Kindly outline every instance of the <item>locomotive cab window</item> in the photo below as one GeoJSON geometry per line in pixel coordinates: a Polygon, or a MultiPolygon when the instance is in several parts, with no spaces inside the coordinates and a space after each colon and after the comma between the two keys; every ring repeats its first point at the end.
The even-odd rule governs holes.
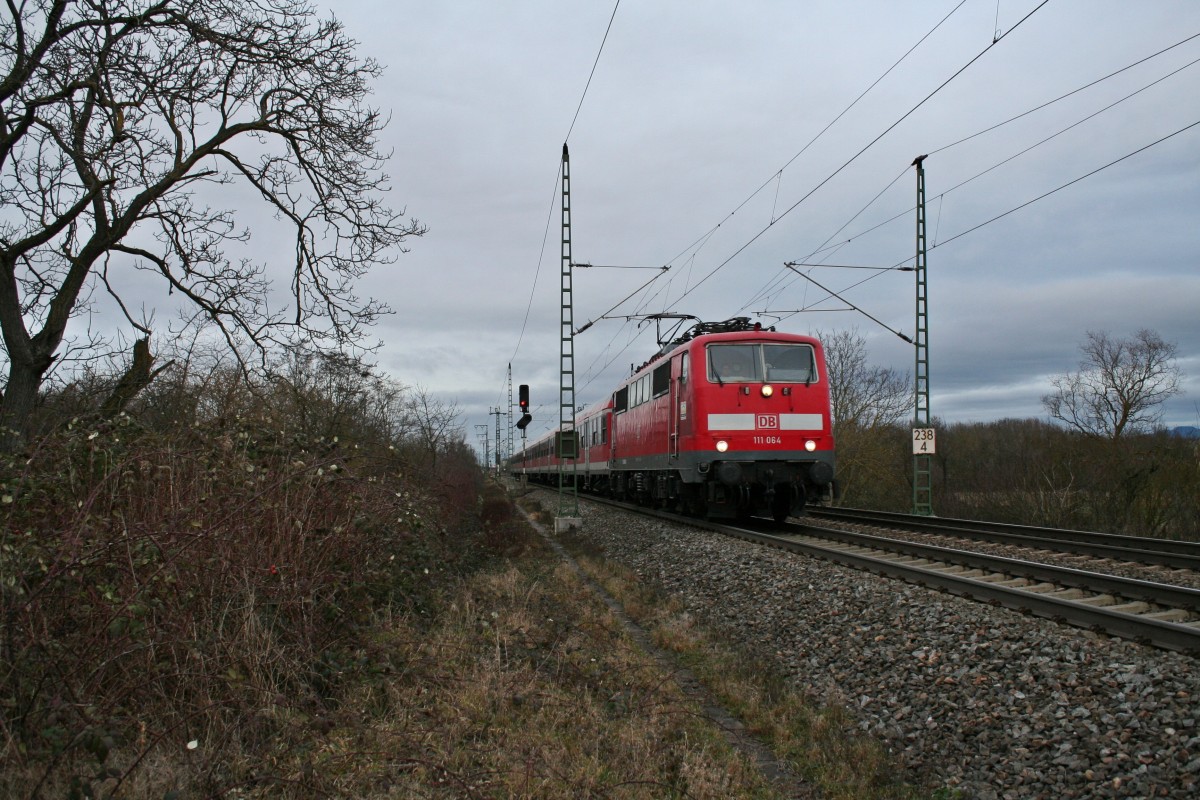
{"type": "Polygon", "coordinates": [[[708,346],[708,377],[710,382],[718,383],[737,382],[812,383],[817,378],[813,348],[806,344],[717,344],[708,346]]]}
{"type": "Polygon", "coordinates": [[[807,345],[786,344],[782,345],[772,344],[764,344],[762,348],[766,371],[766,381],[771,382],[811,383],[817,379],[813,349],[807,345]]]}
{"type": "Polygon", "coordinates": [[[722,344],[708,346],[708,369],[709,381],[718,383],[756,381],[762,381],[760,344],[722,344]]]}

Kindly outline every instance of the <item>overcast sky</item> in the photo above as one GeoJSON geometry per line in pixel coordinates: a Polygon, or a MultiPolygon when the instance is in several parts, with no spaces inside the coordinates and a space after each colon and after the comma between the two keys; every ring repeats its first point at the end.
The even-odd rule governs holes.
{"type": "MultiPolygon", "coordinates": [[[[469,443],[494,407],[508,408],[507,365],[515,384],[531,383],[535,413],[531,436],[558,423],[560,154],[569,143],[574,261],[645,269],[576,269],[574,324],[595,320],[655,275],[653,268],[671,267],[612,315],[678,311],[713,321],[743,315],[798,334],[855,327],[868,339],[871,361],[911,373],[914,349],[888,329],[914,335],[913,273],[804,266],[811,277],[880,321],[859,315],[783,265],[791,261],[887,268],[912,259],[915,248],[915,157],[926,153],[931,410],[950,422],[1039,416],[1053,375],[1076,369],[1087,330],[1130,336],[1145,326],[1178,345],[1187,394],[1168,404],[1166,424],[1200,426],[1200,125],[1200,45],[1200,4],[1191,0],[1018,0],[923,0],[919,2],[684,2],[585,2],[396,2],[348,0],[329,5],[367,55],[386,65],[373,100],[393,117],[384,135],[395,204],[430,227],[394,265],[376,271],[361,287],[399,312],[381,325],[379,365],[391,375],[458,404],[469,443]]],[[[575,338],[577,401],[594,403],[655,350],[654,326],[601,319],[575,338]]]]}

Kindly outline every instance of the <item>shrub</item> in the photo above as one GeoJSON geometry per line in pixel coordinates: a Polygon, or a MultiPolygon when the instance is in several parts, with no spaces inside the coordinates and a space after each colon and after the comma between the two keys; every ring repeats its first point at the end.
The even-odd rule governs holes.
{"type": "Polygon", "coordinates": [[[433,477],[410,475],[387,445],[307,436],[243,391],[228,392],[238,400],[232,413],[186,414],[182,423],[148,430],[132,415],[105,422],[91,416],[54,426],[25,453],[0,465],[0,647],[0,795],[92,796],[138,782],[138,793],[166,794],[185,784],[205,796],[247,781],[270,781],[267,756],[308,747],[308,727],[338,706],[344,686],[372,673],[368,626],[379,614],[402,608],[418,617],[438,590],[437,578],[463,560],[478,529],[470,468],[448,458],[442,468],[460,473],[449,493],[433,477]],[[454,510],[454,529],[440,522],[448,502],[458,509],[464,502],[469,514],[454,510]]]}

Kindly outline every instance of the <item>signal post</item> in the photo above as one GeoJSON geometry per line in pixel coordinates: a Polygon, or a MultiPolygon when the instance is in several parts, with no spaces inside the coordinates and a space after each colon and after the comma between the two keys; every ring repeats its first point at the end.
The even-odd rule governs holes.
{"type": "Polygon", "coordinates": [[[533,418],[529,412],[529,386],[525,384],[520,384],[518,392],[518,401],[521,412],[521,416],[515,426],[521,431],[522,457],[522,464],[520,480],[522,486],[527,485],[527,477],[525,469],[526,451],[526,428],[533,418]]]}

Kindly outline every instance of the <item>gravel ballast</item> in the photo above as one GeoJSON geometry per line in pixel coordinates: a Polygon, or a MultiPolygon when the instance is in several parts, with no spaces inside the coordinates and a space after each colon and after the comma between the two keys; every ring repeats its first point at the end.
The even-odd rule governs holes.
{"type": "Polygon", "coordinates": [[[584,536],[602,549],[604,557],[626,566],[663,591],[678,596],[697,618],[769,660],[821,703],[836,703],[850,708],[860,729],[881,738],[912,773],[912,781],[956,789],[964,798],[1191,798],[1200,794],[1200,677],[1194,658],[1088,632],[803,556],[761,547],[691,527],[670,524],[583,501],[584,536]]]}

